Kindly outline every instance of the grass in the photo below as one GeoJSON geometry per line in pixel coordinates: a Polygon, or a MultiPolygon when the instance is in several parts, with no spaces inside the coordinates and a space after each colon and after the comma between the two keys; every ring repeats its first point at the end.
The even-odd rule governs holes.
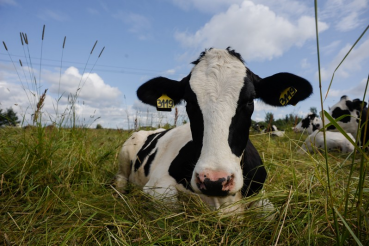
{"type": "MultiPolygon", "coordinates": [[[[324,155],[317,153],[311,156],[296,154],[295,149],[300,135],[289,131],[285,138],[272,138],[267,135],[252,135],[251,139],[261,155],[269,174],[265,187],[265,193],[240,201],[245,203],[266,197],[272,202],[278,212],[273,220],[267,221],[262,209],[249,209],[238,215],[220,215],[215,211],[211,211],[195,196],[182,194],[178,204],[169,204],[159,200],[154,200],[132,185],[127,194],[120,194],[110,185],[117,169],[117,155],[122,144],[130,134],[126,131],[102,129],[33,127],[28,129],[0,128],[0,190],[0,229],[1,243],[7,245],[143,245],[151,244],[162,245],[214,245],[222,243],[226,245],[257,245],[336,244],[333,214],[327,204],[325,195],[328,190],[324,155]]],[[[340,215],[344,214],[346,182],[351,165],[346,155],[334,153],[329,155],[331,190],[335,209],[340,215]]],[[[352,191],[349,195],[348,210],[344,219],[337,218],[338,226],[348,226],[363,244],[369,243],[368,213],[364,206],[363,215],[357,213],[355,195],[352,191]],[[360,227],[360,233],[356,233],[358,216],[364,217],[364,226],[360,227]]],[[[360,155],[357,154],[349,187],[353,192],[359,181],[360,169],[360,155]]],[[[366,179],[362,201],[368,207],[369,187],[366,179]]],[[[352,237],[345,237],[344,244],[353,244],[356,240],[352,237]]]]}
{"type": "MultiPolygon", "coordinates": [[[[51,120],[53,125],[45,127],[43,123],[46,118],[52,118],[43,112],[43,99],[47,93],[39,91],[41,76],[41,59],[38,82],[33,68],[26,34],[21,33],[20,37],[26,60],[27,69],[20,62],[25,81],[21,79],[20,73],[16,71],[34,114],[33,121],[34,126],[21,129],[15,128],[0,128],[0,244],[9,245],[219,245],[357,245],[369,245],[369,190],[366,153],[363,149],[351,155],[335,153],[320,152],[309,155],[302,155],[295,153],[304,137],[288,130],[284,138],[272,138],[268,135],[251,134],[250,138],[261,156],[269,174],[264,187],[266,191],[241,201],[245,206],[252,201],[268,198],[275,208],[273,221],[267,219],[268,214],[260,208],[249,209],[237,215],[223,215],[211,210],[195,195],[181,194],[178,202],[174,204],[152,198],[131,184],[128,194],[119,194],[112,185],[112,180],[117,170],[117,155],[124,141],[130,136],[131,132],[121,130],[91,129],[79,124],[75,109],[79,94],[87,80],[81,80],[75,94],[68,95],[70,111],[59,114],[59,102],[63,94],[59,94],[54,106],[57,118],[51,120]]],[[[335,72],[368,29],[368,26],[337,67],[335,72]]],[[[64,37],[60,69],[60,78],[66,38],[64,37]]],[[[319,61],[319,36],[317,31],[317,51],[319,61]]],[[[85,70],[95,47],[96,41],[86,63],[85,70]]],[[[101,55],[103,47],[93,67],[101,55]]],[[[43,45],[44,25],[41,49],[43,45]]],[[[329,88],[333,81],[333,73],[329,88]]],[[[4,41],[3,46],[8,50],[4,41]]],[[[316,11],[316,24],[318,19],[316,11]]]]}

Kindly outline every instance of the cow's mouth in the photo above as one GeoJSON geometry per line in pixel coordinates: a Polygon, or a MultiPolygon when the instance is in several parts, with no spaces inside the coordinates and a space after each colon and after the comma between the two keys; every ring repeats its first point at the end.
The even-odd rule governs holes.
{"type": "Polygon", "coordinates": [[[214,181],[206,177],[205,177],[202,182],[198,175],[196,175],[196,184],[199,189],[204,195],[213,196],[228,196],[230,192],[234,187],[234,175],[228,176],[226,177],[228,178],[219,178],[218,180],[214,181]]]}

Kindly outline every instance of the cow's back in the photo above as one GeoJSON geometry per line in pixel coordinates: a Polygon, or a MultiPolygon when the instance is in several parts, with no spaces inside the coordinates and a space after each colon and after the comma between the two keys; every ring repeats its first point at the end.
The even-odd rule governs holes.
{"type": "Polygon", "coordinates": [[[122,191],[125,185],[124,181],[120,182],[120,186],[118,179],[127,181],[128,180],[132,183],[141,187],[144,187],[149,181],[162,180],[169,176],[168,170],[173,160],[178,154],[181,148],[187,143],[192,140],[190,129],[188,124],[168,130],[162,129],[158,129],[154,131],[143,131],[135,132],[124,144],[119,155],[119,171],[117,177],[117,187],[121,186],[120,191],[122,191]]]}

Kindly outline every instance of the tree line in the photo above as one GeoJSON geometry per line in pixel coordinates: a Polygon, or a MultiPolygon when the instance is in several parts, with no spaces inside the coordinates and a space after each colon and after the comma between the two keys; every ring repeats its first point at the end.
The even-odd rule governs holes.
{"type": "Polygon", "coordinates": [[[8,108],[9,109],[5,109],[7,110],[3,112],[3,109],[0,109],[0,127],[3,126],[15,126],[20,123],[20,120],[19,120],[17,115],[13,109],[12,108],[8,108]]]}

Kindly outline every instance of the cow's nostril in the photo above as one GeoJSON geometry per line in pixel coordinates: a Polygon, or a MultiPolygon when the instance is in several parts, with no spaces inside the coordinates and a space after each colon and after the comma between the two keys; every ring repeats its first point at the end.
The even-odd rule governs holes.
{"type": "Polygon", "coordinates": [[[230,191],[232,191],[235,185],[235,177],[233,174],[224,176],[216,175],[214,173],[210,173],[210,175],[200,174],[196,174],[195,177],[195,182],[197,186],[202,193],[206,195],[213,196],[224,196],[228,195],[230,191]],[[212,179],[209,177],[213,177],[212,179]]]}

